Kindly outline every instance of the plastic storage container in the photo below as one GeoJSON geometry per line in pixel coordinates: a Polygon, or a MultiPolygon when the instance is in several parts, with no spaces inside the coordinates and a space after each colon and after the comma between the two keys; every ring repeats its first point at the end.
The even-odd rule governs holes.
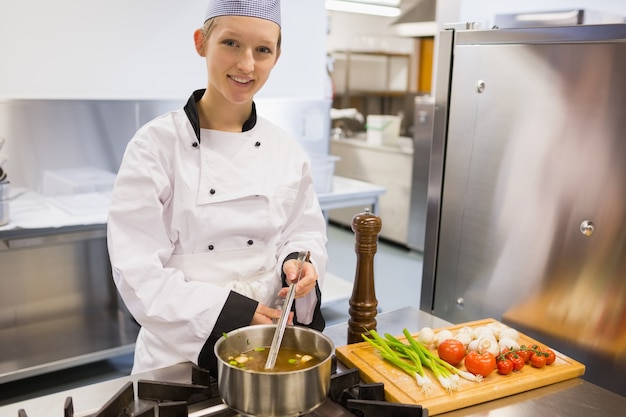
{"type": "Polygon", "coordinates": [[[340,159],[340,157],[332,155],[313,155],[311,158],[311,172],[314,184],[314,188],[317,193],[328,193],[333,191],[333,179],[336,161],[340,159]]]}
{"type": "Polygon", "coordinates": [[[60,196],[99,192],[110,192],[113,188],[116,175],[111,172],[95,168],[81,168],[50,170],[46,170],[43,175],[42,194],[48,196],[60,196]]]}
{"type": "Polygon", "coordinates": [[[368,115],[366,121],[366,133],[367,142],[374,145],[393,145],[397,144],[401,125],[401,119],[399,116],[385,115],[368,115]]]}

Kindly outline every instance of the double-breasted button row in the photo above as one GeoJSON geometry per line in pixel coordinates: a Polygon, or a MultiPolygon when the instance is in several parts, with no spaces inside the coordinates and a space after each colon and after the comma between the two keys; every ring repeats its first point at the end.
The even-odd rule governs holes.
{"type": "MultiPolygon", "coordinates": [[[[195,141],[191,143],[194,148],[198,148],[199,146],[199,145],[198,141],[195,141]]],[[[261,146],[261,142],[260,141],[256,141],[254,145],[257,148],[261,146]]]]}
{"type": "MultiPolygon", "coordinates": [[[[207,247],[209,251],[213,251],[215,248],[214,244],[209,244],[207,247]]],[[[250,239],[246,242],[248,246],[252,246],[254,243],[255,242],[251,239],[250,239]]]]}

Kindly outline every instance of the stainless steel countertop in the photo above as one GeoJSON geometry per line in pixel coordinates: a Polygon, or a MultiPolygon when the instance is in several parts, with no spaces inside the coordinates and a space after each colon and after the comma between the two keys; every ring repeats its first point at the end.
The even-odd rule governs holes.
{"type": "MultiPolygon", "coordinates": [[[[447,417],[533,417],[540,415],[564,416],[571,417],[612,416],[623,415],[626,408],[626,398],[578,378],[577,378],[489,402],[440,415],[447,417]]],[[[190,364],[185,363],[155,371],[112,380],[16,403],[0,407],[0,416],[17,416],[18,409],[25,409],[29,415],[40,417],[56,417],[61,415],[65,398],[72,396],[74,404],[75,417],[79,417],[94,413],[127,382],[143,379],[186,383],[190,381],[190,364]]],[[[435,317],[416,308],[409,307],[380,314],[377,317],[377,328],[393,334],[400,334],[405,327],[418,330],[425,326],[436,328],[451,325],[451,323],[435,317]]],[[[328,327],[323,333],[329,336],[336,346],[346,345],[347,336],[347,323],[328,327]]]]}

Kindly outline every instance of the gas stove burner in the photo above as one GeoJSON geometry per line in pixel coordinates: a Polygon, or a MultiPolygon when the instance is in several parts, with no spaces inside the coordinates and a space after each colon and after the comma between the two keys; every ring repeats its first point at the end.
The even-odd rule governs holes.
{"type": "MultiPolygon", "coordinates": [[[[143,380],[137,381],[137,394],[135,399],[135,390],[133,382],[128,382],[94,414],[87,417],[236,417],[241,415],[223,403],[218,390],[217,381],[207,370],[193,365],[190,384],[143,380]]],[[[316,409],[299,417],[428,417],[428,410],[418,405],[392,403],[385,400],[383,383],[364,384],[360,382],[358,369],[351,369],[337,374],[337,359],[333,356],[331,382],[327,400],[316,409]]],[[[64,417],[74,417],[74,409],[72,397],[67,397],[64,407],[64,417]]],[[[18,411],[18,417],[29,417],[24,409],[18,411]]]]}
{"type": "Polygon", "coordinates": [[[428,417],[428,410],[419,405],[394,403],[385,400],[384,383],[378,383],[365,384],[360,382],[358,369],[354,368],[347,371],[337,374],[332,375],[329,396],[331,400],[342,405],[345,408],[358,417],[428,417]]]}

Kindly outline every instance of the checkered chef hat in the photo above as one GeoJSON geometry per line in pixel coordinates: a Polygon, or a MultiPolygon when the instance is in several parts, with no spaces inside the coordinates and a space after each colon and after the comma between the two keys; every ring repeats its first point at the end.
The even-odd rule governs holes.
{"type": "Polygon", "coordinates": [[[260,18],[271,21],[281,26],[280,0],[210,0],[206,14],[205,21],[213,17],[230,15],[233,16],[247,16],[260,18]]]}

